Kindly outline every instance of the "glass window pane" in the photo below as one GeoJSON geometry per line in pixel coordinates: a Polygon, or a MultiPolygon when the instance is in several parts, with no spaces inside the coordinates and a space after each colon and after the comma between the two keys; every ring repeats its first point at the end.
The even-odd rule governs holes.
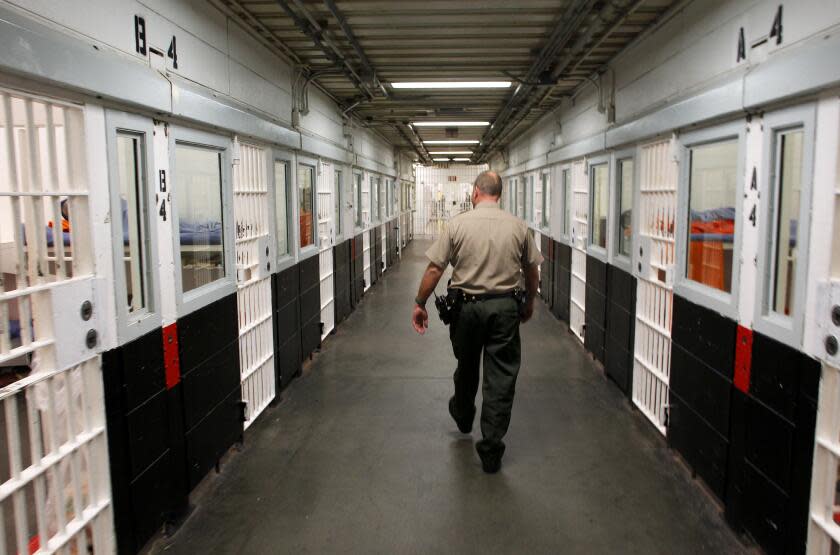
{"type": "Polygon", "coordinates": [[[314,244],[314,238],[315,230],[313,222],[314,192],[314,167],[301,164],[298,167],[298,173],[297,177],[298,185],[299,218],[300,222],[300,247],[303,248],[314,244]]]}
{"type": "Polygon", "coordinates": [[[275,193],[277,233],[277,252],[279,256],[288,255],[290,247],[288,213],[289,184],[288,173],[289,169],[288,162],[280,160],[275,160],[274,165],[275,193]]]}
{"type": "Polygon", "coordinates": [[[687,278],[728,293],[731,289],[737,183],[737,168],[738,142],[733,140],[694,147],[690,149],[689,204],[689,232],[687,278]]]}
{"type": "Polygon", "coordinates": [[[144,229],[148,220],[146,197],[146,187],[145,170],[143,162],[145,150],[144,136],[135,134],[117,133],[117,163],[123,243],[123,259],[125,268],[126,290],[126,304],[129,314],[147,307],[147,289],[148,285],[147,274],[148,237],[144,229]]]}
{"type": "Polygon", "coordinates": [[[591,189],[592,199],[591,204],[592,208],[590,222],[590,238],[591,244],[605,248],[606,246],[606,237],[608,206],[608,183],[609,173],[607,164],[600,164],[591,168],[591,189]]]}
{"type": "Polygon", "coordinates": [[[800,210],[801,182],[803,150],[803,131],[799,129],[778,134],[776,140],[777,155],[774,180],[777,190],[775,194],[775,205],[777,212],[775,245],[772,292],[772,311],[789,316],[793,310],[798,244],[798,221],[800,210]]]}
{"type": "Polygon", "coordinates": [[[176,144],[175,186],[176,190],[179,222],[182,287],[184,293],[223,278],[225,274],[222,198],[221,155],[219,151],[192,145],[176,144]]]}
{"type": "Polygon", "coordinates": [[[618,253],[626,256],[630,256],[632,247],[632,224],[634,163],[632,159],[619,161],[617,177],[619,181],[618,186],[619,190],[618,207],[618,242],[618,253]]]}

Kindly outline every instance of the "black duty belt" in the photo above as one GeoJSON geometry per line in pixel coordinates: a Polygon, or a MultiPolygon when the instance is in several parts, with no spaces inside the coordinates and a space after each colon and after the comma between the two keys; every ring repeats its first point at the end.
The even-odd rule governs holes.
{"type": "Polygon", "coordinates": [[[502,293],[474,294],[470,294],[462,292],[464,302],[474,302],[494,299],[503,298],[515,298],[519,292],[518,288],[510,291],[502,293]]]}

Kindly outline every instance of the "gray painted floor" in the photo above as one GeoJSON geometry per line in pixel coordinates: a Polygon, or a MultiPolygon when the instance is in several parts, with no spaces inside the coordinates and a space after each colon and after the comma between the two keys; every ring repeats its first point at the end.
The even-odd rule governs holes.
{"type": "Polygon", "coordinates": [[[232,456],[203,489],[194,512],[173,538],[158,547],[168,553],[737,553],[745,551],[714,505],[653,429],[585,353],[575,338],[540,305],[533,320],[523,327],[523,364],[501,473],[485,476],[473,448],[478,426],[470,437],[460,434],[446,412],[454,366],[446,329],[433,314],[427,336],[418,337],[410,327],[410,309],[425,262],[421,254],[427,244],[416,242],[408,247],[402,261],[366,294],[361,305],[325,343],[323,351],[273,408],[248,430],[243,451],[232,456]]]}

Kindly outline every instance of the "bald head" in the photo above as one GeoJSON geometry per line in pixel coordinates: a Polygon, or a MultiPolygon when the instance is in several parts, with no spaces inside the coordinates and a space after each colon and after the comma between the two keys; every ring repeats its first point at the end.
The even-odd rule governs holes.
{"type": "Polygon", "coordinates": [[[474,183],[474,186],[482,196],[495,197],[497,198],[501,196],[502,190],[502,181],[500,177],[496,172],[487,170],[479,174],[474,183]]]}

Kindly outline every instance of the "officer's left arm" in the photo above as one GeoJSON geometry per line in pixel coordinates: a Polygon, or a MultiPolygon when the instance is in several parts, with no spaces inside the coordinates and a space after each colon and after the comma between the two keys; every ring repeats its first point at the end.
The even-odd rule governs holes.
{"type": "Polygon", "coordinates": [[[444,270],[435,264],[430,262],[422,278],[416,299],[412,317],[412,323],[415,330],[422,335],[428,326],[428,314],[425,307],[426,302],[431,295],[443,275],[444,270]]]}

